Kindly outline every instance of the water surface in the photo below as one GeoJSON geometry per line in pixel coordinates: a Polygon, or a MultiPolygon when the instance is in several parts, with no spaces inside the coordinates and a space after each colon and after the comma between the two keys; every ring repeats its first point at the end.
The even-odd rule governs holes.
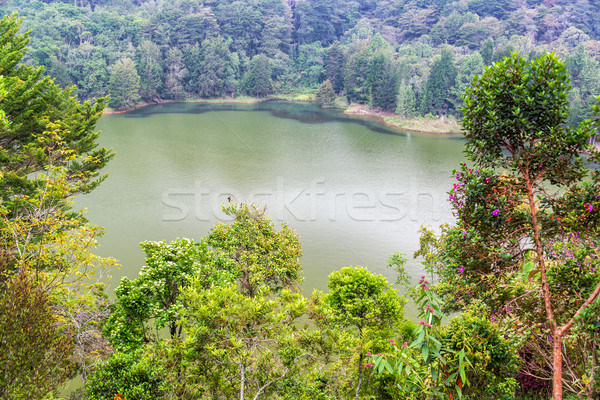
{"type": "MultiPolygon", "coordinates": [[[[322,109],[313,104],[270,101],[256,104],[201,104],[187,103],[150,106],[128,114],[103,116],[98,124],[101,145],[114,148],[116,155],[107,168],[110,177],[91,194],[78,198],[76,206],[87,207],[89,220],[107,229],[101,241],[100,254],[117,258],[123,267],[113,273],[113,289],[122,276],[136,277],[145,260],[138,243],[145,240],[171,240],[181,237],[196,239],[206,235],[215,222],[225,219],[220,206],[230,198],[258,203],[278,223],[286,221],[299,233],[303,249],[304,293],[309,295],[313,288],[326,289],[327,274],[344,266],[361,265],[395,280],[393,271],[385,266],[390,253],[399,252],[412,256],[418,245],[417,231],[421,225],[437,226],[452,219],[446,193],[452,185],[451,171],[462,161],[463,143],[459,136],[412,134],[390,129],[378,123],[348,116],[337,110],[322,109]]],[[[409,261],[408,269],[417,281],[422,269],[417,261],[409,261]]]]}

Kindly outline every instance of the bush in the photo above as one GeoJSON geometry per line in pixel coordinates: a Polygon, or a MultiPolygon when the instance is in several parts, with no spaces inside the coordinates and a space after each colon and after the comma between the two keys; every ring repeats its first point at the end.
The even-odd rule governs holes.
{"type": "MultiPolygon", "coordinates": [[[[475,302],[469,306],[463,314],[455,318],[443,329],[442,336],[445,346],[458,352],[462,349],[466,349],[466,355],[473,367],[467,370],[467,377],[470,385],[462,389],[465,396],[479,399],[484,398],[484,393],[495,399],[513,399],[517,383],[514,377],[518,370],[519,358],[514,346],[507,341],[497,326],[487,318],[490,310],[480,302],[475,302]]],[[[450,364],[459,361],[450,359],[450,364]]]]}

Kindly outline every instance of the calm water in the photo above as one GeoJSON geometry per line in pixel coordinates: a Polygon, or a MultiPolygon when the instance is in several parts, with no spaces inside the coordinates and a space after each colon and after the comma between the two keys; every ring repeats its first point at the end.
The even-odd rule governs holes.
{"type": "MultiPolygon", "coordinates": [[[[313,288],[325,289],[328,274],[344,265],[363,265],[394,280],[394,272],[385,266],[390,253],[400,252],[411,256],[418,246],[417,231],[421,225],[437,226],[452,219],[446,193],[452,185],[451,171],[462,161],[463,143],[459,137],[413,134],[390,130],[374,122],[351,118],[336,110],[322,110],[314,105],[271,101],[252,105],[168,104],[148,107],[129,114],[103,116],[97,125],[102,131],[101,144],[114,149],[117,155],[108,165],[109,178],[92,193],[77,199],[77,206],[88,208],[88,217],[95,224],[106,227],[106,234],[101,240],[100,254],[117,258],[123,267],[113,273],[112,288],[116,286],[122,276],[136,277],[145,260],[138,243],[145,240],[172,240],[179,237],[198,239],[206,234],[214,223],[225,218],[220,207],[229,197],[260,204],[271,218],[279,222],[287,221],[299,234],[303,248],[304,293],[309,294],[313,288]]],[[[417,281],[421,270],[420,263],[411,260],[407,267],[417,281]]]]}

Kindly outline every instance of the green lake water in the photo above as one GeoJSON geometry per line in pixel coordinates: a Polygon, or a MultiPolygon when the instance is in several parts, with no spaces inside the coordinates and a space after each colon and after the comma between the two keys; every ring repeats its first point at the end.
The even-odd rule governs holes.
{"type": "MultiPolygon", "coordinates": [[[[277,224],[286,220],[299,234],[303,249],[302,263],[304,272],[303,292],[308,295],[314,288],[326,289],[327,276],[333,271],[347,265],[362,265],[393,280],[395,273],[385,265],[390,253],[399,252],[412,256],[418,245],[417,231],[421,225],[437,226],[452,219],[446,192],[452,187],[452,169],[458,167],[463,158],[463,142],[460,137],[408,133],[389,129],[377,123],[347,116],[338,110],[324,110],[313,104],[269,101],[256,104],[205,104],[187,103],[150,106],[128,114],[102,116],[97,126],[101,129],[100,144],[115,149],[116,155],[107,168],[109,178],[90,194],[78,198],[75,206],[87,208],[90,221],[107,229],[98,253],[119,259],[122,268],[112,273],[111,292],[123,276],[135,278],[145,260],[138,243],[145,240],[171,240],[182,237],[197,239],[207,234],[216,222],[226,220],[220,206],[230,198],[258,203],[277,224]]],[[[411,260],[406,267],[416,282],[423,270],[418,262],[411,260]]]]}

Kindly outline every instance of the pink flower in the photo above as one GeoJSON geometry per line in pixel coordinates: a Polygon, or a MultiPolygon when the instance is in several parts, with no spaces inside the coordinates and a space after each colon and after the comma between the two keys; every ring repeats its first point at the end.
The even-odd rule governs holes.
{"type": "Polygon", "coordinates": [[[499,210],[497,209],[495,209],[492,214],[495,216],[499,214],[499,210]]]}
{"type": "Polygon", "coordinates": [[[417,324],[424,325],[422,326],[429,327],[433,327],[433,326],[425,321],[418,321],[417,324]]]}
{"type": "Polygon", "coordinates": [[[368,363],[364,365],[365,368],[372,367],[375,365],[372,363],[368,363]]]}
{"type": "Polygon", "coordinates": [[[591,204],[586,204],[588,203],[584,204],[584,208],[586,209],[588,213],[591,213],[593,209],[593,205],[591,204]]]}
{"type": "Polygon", "coordinates": [[[373,353],[369,352],[365,354],[366,357],[370,357],[373,355],[371,354],[373,353]]]}
{"type": "Polygon", "coordinates": [[[395,345],[395,341],[393,339],[389,339],[388,342],[393,345],[395,345]]]}
{"type": "Polygon", "coordinates": [[[408,347],[408,343],[406,342],[404,342],[402,346],[402,348],[404,348],[408,347]]]}

